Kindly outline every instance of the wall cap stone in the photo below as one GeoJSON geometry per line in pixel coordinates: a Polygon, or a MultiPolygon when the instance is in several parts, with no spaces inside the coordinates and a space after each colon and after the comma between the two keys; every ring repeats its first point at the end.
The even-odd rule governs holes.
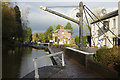
{"type": "Polygon", "coordinates": [[[81,52],[80,53],[89,55],[90,54],[94,54],[96,53],[87,52],[78,50],[70,47],[67,47],[65,48],[70,49],[77,52],[81,52]]]}

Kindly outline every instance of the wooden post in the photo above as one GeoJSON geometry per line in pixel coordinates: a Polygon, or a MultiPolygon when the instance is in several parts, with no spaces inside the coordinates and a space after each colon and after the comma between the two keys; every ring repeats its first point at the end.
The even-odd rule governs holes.
{"type": "Polygon", "coordinates": [[[38,70],[37,59],[36,57],[34,60],[33,58],[34,63],[35,73],[35,80],[39,80],[38,70]]]}
{"type": "Polygon", "coordinates": [[[65,66],[64,61],[64,53],[62,53],[62,66],[64,67],[65,66]]]}

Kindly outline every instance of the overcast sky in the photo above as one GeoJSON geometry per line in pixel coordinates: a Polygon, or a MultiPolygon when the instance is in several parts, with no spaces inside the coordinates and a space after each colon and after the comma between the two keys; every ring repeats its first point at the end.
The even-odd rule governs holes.
{"type": "MultiPolygon", "coordinates": [[[[40,10],[40,6],[42,5],[43,6],[78,6],[79,4],[79,2],[18,2],[18,4],[22,13],[22,15],[24,11],[29,8],[29,13],[28,15],[29,25],[27,26],[31,27],[33,32],[35,32],[35,31],[40,33],[41,32],[45,32],[48,27],[51,26],[54,28],[54,26],[57,26],[59,24],[64,26],[68,23],[66,22],[70,22],[72,25],[74,34],[73,35],[73,36],[78,35],[78,26],[77,24],[65,19],[58,16],[42,10],[40,10]]],[[[118,3],[116,2],[84,2],[84,4],[88,6],[91,10],[93,10],[97,8],[105,8],[107,11],[108,12],[116,10],[118,6],[118,3]]],[[[52,8],[52,10],[56,11],[71,17],[77,19],[75,16],[76,12],[78,12],[78,10],[76,10],[72,12],[73,8],[52,8]]]]}

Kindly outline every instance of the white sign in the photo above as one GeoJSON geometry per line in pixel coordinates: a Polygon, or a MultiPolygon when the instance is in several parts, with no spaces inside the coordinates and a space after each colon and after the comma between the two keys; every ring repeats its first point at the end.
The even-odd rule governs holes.
{"type": "Polygon", "coordinates": [[[49,42],[53,42],[53,40],[49,40],[49,42]]]}
{"type": "Polygon", "coordinates": [[[102,40],[98,40],[97,47],[101,48],[103,43],[103,41],[102,40]]]}

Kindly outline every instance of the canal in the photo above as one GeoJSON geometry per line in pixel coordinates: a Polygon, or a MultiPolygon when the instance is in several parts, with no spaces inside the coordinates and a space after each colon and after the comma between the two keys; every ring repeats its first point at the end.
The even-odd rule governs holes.
{"type": "MultiPolygon", "coordinates": [[[[43,50],[40,50],[28,47],[16,47],[14,48],[9,49],[7,50],[2,50],[2,74],[3,78],[21,78],[30,72],[34,70],[33,59],[34,58],[42,56],[49,54],[50,53],[43,50]]],[[[38,67],[48,66],[49,65],[53,65],[53,64],[50,58],[43,58],[39,60],[38,63],[38,67]]]]}

